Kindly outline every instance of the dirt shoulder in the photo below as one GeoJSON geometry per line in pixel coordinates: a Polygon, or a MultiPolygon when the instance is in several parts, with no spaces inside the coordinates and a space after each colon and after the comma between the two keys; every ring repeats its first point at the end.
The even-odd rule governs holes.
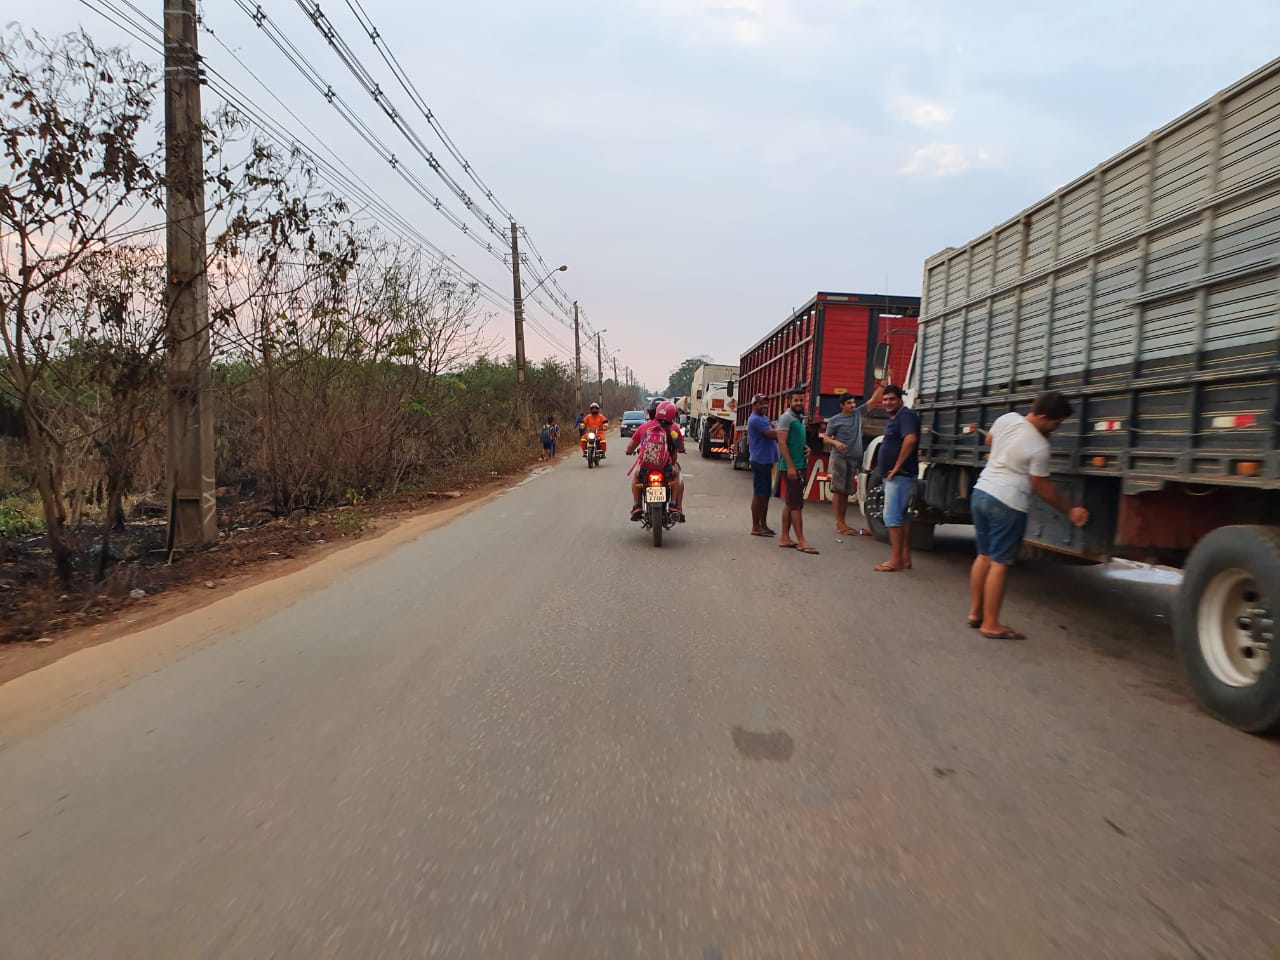
{"type": "Polygon", "coordinates": [[[242,593],[324,563],[327,577],[378,556],[510,488],[541,466],[537,462],[516,473],[462,484],[434,493],[409,494],[362,503],[355,514],[349,506],[289,520],[277,520],[224,535],[218,544],[166,565],[120,564],[112,583],[85,596],[62,592],[45,580],[24,583],[16,577],[16,561],[0,564],[0,577],[6,578],[0,635],[30,637],[0,642],[0,686],[77,652],[144,632],[242,593]]]}

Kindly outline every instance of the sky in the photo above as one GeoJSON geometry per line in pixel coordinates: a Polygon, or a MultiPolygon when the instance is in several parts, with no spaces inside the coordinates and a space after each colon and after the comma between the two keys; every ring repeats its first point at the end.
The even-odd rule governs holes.
{"type": "MultiPolygon", "coordinates": [[[[619,364],[656,390],[688,355],[733,362],[818,290],[919,295],[923,261],[944,247],[963,245],[1280,54],[1280,5],[1272,0],[1079,0],[1072,4],[1034,0],[576,0],[433,2],[429,0],[359,0],[461,155],[525,228],[550,266],[569,265],[556,279],[619,364]]],[[[219,38],[253,69],[247,74],[212,37],[199,38],[206,61],[297,134],[303,130],[259,85],[255,75],[422,233],[495,289],[511,295],[511,275],[414,192],[353,133],[232,0],[203,0],[202,13],[219,38]]],[[[463,207],[379,112],[294,1],[261,0],[261,6],[332,85],[418,175],[460,213],[463,207]]],[[[448,154],[384,66],[344,0],[326,0],[320,7],[435,154],[448,154]]],[[[71,0],[41,0],[16,18],[23,27],[56,34],[83,24],[95,37],[117,43],[128,39],[88,6],[71,0]]],[[[572,360],[572,319],[534,306],[526,335],[529,358],[572,360]]],[[[510,352],[513,315],[495,308],[488,332],[510,352]]],[[[163,0],[134,0],[158,21],[163,0]]],[[[594,370],[594,340],[582,349],[594,370]]],[[[142,58],[156,56],[129,40],[142,58]]]]}

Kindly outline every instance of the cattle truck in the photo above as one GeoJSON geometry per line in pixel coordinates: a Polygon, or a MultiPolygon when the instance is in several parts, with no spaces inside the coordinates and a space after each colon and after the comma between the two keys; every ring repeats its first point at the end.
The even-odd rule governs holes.
{"type": "MultiPolygon", "coordinates": [[[[804,392],[810,448],[809,467],[805,481],[806,497],[811,500],[831,500],[828,479],[829,451],[824,450],[818,436],[826,420],[838,413],[843,396],[852,394],[861,402],[875,390],[872,364],[877,344],[890,344],[903,369],[891,370],[897,376],[905,375],[906,359],[915,340],[919,297],[898,295],[818,292],[741,356],[734,468],[748,464],[746,425],[752,395],[766,395],[770,420],[774,423],[788,405],[792,390],[804,392]]],[[[864,433],[868,440],[882,430],[883,420],[874,415],[863,419],[864,433]]]]}
{"type": "MultiPolygon", "coordinates": [[[[1057,389],[1069,398],[1076,413],[1051,436],[1053,480],[1070,502],[1087,506],[1091,521],[1080,529],[1033,496],[1026,542],[1037,550],[1093,562],[1119,557],[1183,566],[1173,619],[1174,641],[1192,687],[1209,712],[1246,732],[1280,729],[1280,658],[1274,648],[1280,604],[1280,212],[1280,58],[1244,78],[1014,217],[960,247],[946,249],[925,262],[919,339],[910,377],[910,402],[921,416],[921,477],[914,509],[918,524],[968,522],[969,495],[986,456],[984,431],[1006,411],[1026,412],[1038,392],[1057,389]]],[[[876,451],[870,450],[863,467],[871,478],[876,451]]]]}

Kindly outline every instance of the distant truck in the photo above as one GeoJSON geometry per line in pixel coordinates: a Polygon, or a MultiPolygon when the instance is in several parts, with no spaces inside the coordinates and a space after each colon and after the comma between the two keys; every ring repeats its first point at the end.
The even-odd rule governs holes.
{"type": "MultiPolygon", "coordinates": [[[[912,527],[928,532],[937,523],[969,523],[970,492],[987,456],[984,432],[1006,411],[1026,412],[1037,393],[1051,388],[1068,396],[1076,414],[1051,436],[1053,479],[1070,502],[1086,505],[1092,519],[1080,529],[1033,496],[1026,542],[1041,551],[1096,562],[1119,556],[1185,566],[1173,620],[1177,648],[1194,690],[1211,714],[1255,734],[1280,728],[1280,436],[1280,58],[962,247],[946,249],[925,262],[920,341],[912,363],[908,402],[922,417],[921,470],[912,527]]],[[[864,510],[870,522],[882,509],[874,446],[865,458],[864,510]]]]}
{"type": "MultiPolygon", "coordinates": [[[[873,361],[878,344],[890,344],[894,356],[907,357],[914,343],[920,298],[912,296],[819,292],[742,355],[737,391],[742,401],[737,405],[734,450],[734,468],[748,464],[746,422],[750,412],[750,398],[757,393],[767,396],[769,417],[774,423],[789,403],[792,390],[804,392],[810,451],[805,496],[811,500],[830,500],[828,456],[818,437],[827,419],[838,413],[843,396],[852,394],[861,402],[874,391],[873,361]]],[[[884,420],[871,415],[863,420],[867,441],[881,432],[884,420]]],[[[905,374],[906,360],[898,372],[905,374]]]]}
{"type": "Polygon", "coordinates": [[[701,456],[707,458],[733,455],[733,437],[737,403],[735,386],[738,370],[737,365],[705,363],[694,372],[688,403],[688,423],[690,439],[697,443],[701,456]]]}

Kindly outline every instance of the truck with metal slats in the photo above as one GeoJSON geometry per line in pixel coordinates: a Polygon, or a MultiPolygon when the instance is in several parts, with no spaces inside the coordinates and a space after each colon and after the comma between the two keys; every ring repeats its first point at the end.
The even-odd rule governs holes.
{"type": "MultiPolygon", "coordinates": [[[[787,407],[793,389],[805,394],[810,453],[808,474],[804,480],[807,500],[831,500],[828,478],[829,453],[818,438],[825,421],[839,412],[842,397],[851,393],[862,403],[874,390],[872,364],[878,343],[891,344],[895,356],[904,357],[894,373],[905,374],[907,354],[915,340],[920,298],[912,296],[819,291],[741,356],[738,388],[737,425],[734,443],[734,469],[748,465],[746,422],[751,412],[750,398],[757,393],[768,397],[768,416],[774,423],[787,407]]],[[[884,419],[873,415],[863,418],[863,436],[870,439],[882,430],[884,419]]]]}
{"type": "MultiPolygon", "coordinates": [[[[1039,391],[1061,390],[1076,412],[1051,438],[1053,479],[1070,501],[1087,506],[1092,520],[1080,529],[1033,496],[1026,542],[1039,550],[1094,561],[1125,557],[1184,566],[1174,621],[1175,642],[1193,688],[1211,713],[1255,733],[1280,727],[1280,654],[1275,637],[1280,605],[1280,359],[1280,59],[1246,77],[1044,199],[962,247],[946,249],[925,262],[919,339],[912,362],[909,402],[921,416],[921,477],[914,510],[918,525],[968,521],[969,494],[986,457],[984,433],[1000,414],[1026,411],[1039,391]]],[[[874,469],[874,449],[864,465],[869,477],[874,469]]]]}

